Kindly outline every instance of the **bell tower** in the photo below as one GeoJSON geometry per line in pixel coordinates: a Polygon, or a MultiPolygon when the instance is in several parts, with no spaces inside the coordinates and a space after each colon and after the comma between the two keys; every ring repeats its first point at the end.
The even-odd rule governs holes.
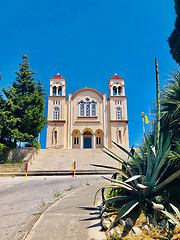
{"type": "Polygon", "coordinates": [[[59,75],[59,72],[57,75],[52,78],[50,78],[50,94],[48,97],[48,108],[47,129],[47,137],[46,148],[66,148],[66,142],[64,138],[64,135],[67,127],[66,114],[67,116],[66,101],[66,83],[65,78],[59,75]]]}
{"type": "Polygon", "coordinates": [[[109,84],[108,82],[109,88],[109,115],[110,133],[109,144],[107,144],[111,147],[114,147],[110,140],[112,140],[116,142],[120,145],[121,145],[127,149],[129,148],[128,126],[127,111],[127,104],[125,92],[124,78],[119,77],[116,73],[112,78],[109,79],[109,84]]]}

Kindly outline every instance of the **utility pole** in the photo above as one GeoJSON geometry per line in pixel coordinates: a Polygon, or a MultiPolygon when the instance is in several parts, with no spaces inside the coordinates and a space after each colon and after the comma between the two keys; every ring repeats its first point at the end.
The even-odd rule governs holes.
{"type": "Polygon", "coordinates": [[[157,110],[157,114],[156,112],[157,116],[156,115],[157,123],[156,128],[157,134],[156,138],[157,140],[157,147],[159,146],[160,130],[160,97],[159,82],[159,77],[158,64],[157,59],[155,59],[155,63],[156,79],[156,98],[157,110]]]}

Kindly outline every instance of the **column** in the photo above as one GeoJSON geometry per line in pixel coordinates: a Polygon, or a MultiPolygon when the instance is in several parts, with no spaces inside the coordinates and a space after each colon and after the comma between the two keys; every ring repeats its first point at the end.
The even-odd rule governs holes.
{"type": "Polygon", "coordinates": [[[70,149],[72,149],[72,134],[71,132],[70,144],[70,149]]]}
{"type": "Polygon", "coordinates": [[[95,149],[95,133],[93,133],[93,149],[95,149]]]}
{"type": "Polygon", "coordinates": [[[58,87],[56,87],[56,96],[58,96],[58,87]]]}
{"type": "Polygon", "coordinates": [[[81,144],[80,148],[83,149],[83,135],[84,134],[80,133],[80,144],[81,144]]]}

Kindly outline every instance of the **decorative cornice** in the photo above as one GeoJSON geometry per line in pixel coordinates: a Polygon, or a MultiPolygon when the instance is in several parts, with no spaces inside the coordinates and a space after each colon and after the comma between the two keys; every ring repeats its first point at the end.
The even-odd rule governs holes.
{"type": "Polygon", "coordinates": [[[73,100],[75,96],[82,92],[87,91],[93,92],[97,94],[98,96],[99,94],[99,96],[103,101],[103,95],[98,91],[94,89],[90,88],[84,88],[82,89],[81,89],[75,92],[72,96],[72,100],[73,100]]]}
{"type": "Polygon", "coordinates": [[[118,97],[123,98],[127,98],[127,96],[117,95],[115,96],[109,96],[109,98],[115,98],[117,97],[120,98],[118,97]]]}
{"type": "Polygon", "coordinates": [[[65,120],[48,120],[47,123],[53,123],[51,122],[58,123],[65,123],[67,121],[65,120]]]}
{"type": "Polygon", "coordinates": [[[99,117],[97,116],[78,116],[78,119],[89,119],[87,120],[93,119],[97,119],[99,117]]]}
{"type": "Polygon", "coordinates": [[[48,98],[52,97],[53,98],[57,98],[55,97],[60,98],[66,98],[66,96],[62,96],[56,95],[53,96],[49,95],[48,98]]]}
{"type": "Polygon", "coordinates": [[[100,121],[96,121],[86,120],[82,121],[80,120],[76,120],[75,123],[100,123],[100,121]]]}
{"type": "Polygon", "coordinates": [[[128,123],[128,120],[110,120],[110,122],[124,122],[128,123]]]}

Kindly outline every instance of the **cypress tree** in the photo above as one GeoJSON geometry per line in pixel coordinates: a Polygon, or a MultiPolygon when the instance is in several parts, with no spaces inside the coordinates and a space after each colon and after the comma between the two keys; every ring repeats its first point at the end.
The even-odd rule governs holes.
{"type": "Polygon", "coordinates": [[[7,105],[9,101],[9,103],[13,117],[15,120],[14,135],[14,139],[20,141],[28,141],[33,138],[36,138],[43,128],[46,123],[46,119],[44,115],[45,102],[44,98],[45,94],[40,81],[37,83],[33,77],[35,73],[30,69],[30,65],[28,61],[28,57],[24,54],[23,57],[23,61],[20,65],[20,71],[15,71],[17,76],[11,87],[7,90],[3,87],[3,91],[7,98],[7,105]]]}
{"type": "Polygon", "coordinates": [[[170,52],[172,56],[179,65],[180,63],[180,0],[174,0],[175,4],[175,10],[177,15],[175,24],[175,28],[171,35],[168,39],[169,44],[170,48],[170,52]]]}

